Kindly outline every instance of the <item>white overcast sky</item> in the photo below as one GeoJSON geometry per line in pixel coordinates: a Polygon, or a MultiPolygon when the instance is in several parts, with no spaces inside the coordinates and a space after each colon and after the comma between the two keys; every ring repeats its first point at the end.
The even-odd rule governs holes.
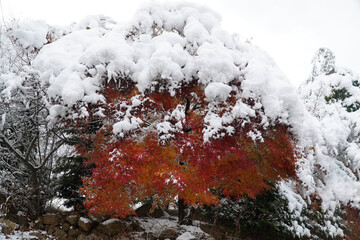
{"type": "MultiPolygon", "coordinates": [[[[223,19],[223,27],[231,33],[236,33],[245,38],[253,38],[252,43],[259,46],[270,54],[275,60],[281,69],[289,78],[292,83],[296,85],[305,80],[310,73],[312,56],[319,47],[329,47],[335,54],[338,65],[348,68],[360,74],[360,0],[196,0],[191,1],[208,6],[221,14],[223,19]]],[[[41,19],[50,24],[64,25],[80,21],[83,17],[93,14],[102,14],[107,15],[120,22],[128,21],[132,17],[136,10],[146,0],[103,0],[99,1],[91,0],[0,0],[5,20],[13,18],[20,19],[41,19]]]]}

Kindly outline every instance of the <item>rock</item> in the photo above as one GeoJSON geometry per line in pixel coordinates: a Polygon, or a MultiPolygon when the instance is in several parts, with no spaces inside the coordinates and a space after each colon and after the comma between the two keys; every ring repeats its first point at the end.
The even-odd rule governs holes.
{"type": "Polygon", "coordinates": [[[7,227],[11,228],[13,230],[18,228],[18,225],[15,223],[7,219],[0,219],[0,226],[7,227]]]}
{"type": "Polygon", "coordinates": [[[146,230],[142,227],[141,226],[139,222],[140,221],[138,221],[134,219],[130,224],[127,229],[128,229],[129,232],[142,232],[146,230]]]}
{"type": "Polygon", "coordinates": [[[45,230],[45,226],[44,223],[43,218],[38,219],[40,220],[35,221],[35,226],[34,226],[36,229],[45,230]]]}
{"type": "Polygon", "coordinates": [[[166,240],[164,239],[176,240],[176,239],[179,235],[175,230],[171,229],[166,229],[162,231],[159,237],[159,240],[166,240]]]}
{"type": "Polygon", "coordinates": [[[141,234],[141,238],[143,239],[152,240],[157,240],[158,238],[154,236],[154,234],[150,232],[143,232],[145,233],[141,234]]]}
{"type": "Polygon", "coordinates": [[[89,219],[90,219],[94,222],[99,223],[103,222],[109,219],[109,217],[103,214],[94,215],[92,214],[88,214],[89,219]]]}
{"type": "Polygon", "coordinates": [[[60,224],[61,218],[59,215],[53,214],[46,214],[43,218],[43,223],[46,225],[54,225],[56,226],[60,224]]]}
{"type": "Polygon", "coordinates": [[[13,229],[9,227],[5,226],[3,226],[1,230],[2,233],[6,235],[9,235],[13,233],[13,229]]]}
{"type": "Polygon", "coordinates": [[[80,228],[86,232],[89,232],[91,229],[93,225],[93,221],[92,221],[89,219],[84,217],[80,217],[78,221],[78,224],[80,228]]]}
{"type": "Polygon", "coordinates": [[[82,232],[77,229],[70,228],[68,231],[68,236],[71,237],[75,238],[79,236],[81,233],[82,232]]]}
{"type": "Polygon", "coordinates": [[[63,223],[61,226],[61,230],[62,229],[67,232],[70,228],[70,224],[66,223],[63,223]]]}
{"type": "Polygon", "coordinates": [[[77,226],[78,221],[80,217],[79,215],[72,214],[66,217],[66,221],[71,225],[73,226],[77,226]]]}
{"type": "Polygon", "coordinates": [[[123,222],[118,219],[110,219],[101,223],[97,226],[96,230],[103,234],[113,236],[118,234],[124,232],[125,228],[125,226],[123,222]]]}
{"type": "Polygon", "coordinates": [[[54,233],[53,234],[57,239],[65,237],[67,237],[67,236],[66,232],[62,229],[56,229],[54,233]]]}
{"type": "Polygon", "coordinates": [[[110,240],[110,237],[106,235],[101,233],[95,229],[94,229],[89,233],[93,235],[94,235],[100,239],[105,240],[110,240]]]}
{"type": "Polygon", "coordinates": [[[103,239],[93,234],[87,235],[82,234],[78,236],[77,239],[78,240],[103,240],[103,239]]]}
{"type": "Polygon", "coordinates": [[[33,236],[38,238],[36,239],[45,239],[45,235],[39,232],[31,232],[30,231],[29,236],[33,236]]]}
{"type": "Polygon", "coordinates": [[[87,240],[88,239],[86,235],[84,234],[80,234],[77,238],[77,240],[87,240]]]}
{"type": "Polygon", "coordinates": [[[147,203],[145,204],[144,204],[135,210],[136,215],[139,217],[148,217],[159,218],[164,216],[164,214],[162,210],[158,208],[154,209],[152,209],[152,205],[151,203],[147,203]]]}
{"type": "Polygon", "coordinates": [[[47,232],[50,236],[51,235],[55,232],[57,228],[53,225],[50,225],[47,230],[47,232]]]}
{"type": "Polygon", "coordinates": [[[14,214],[9,214],[5,217],[9,220],[21,226],[29,227],[29,222],[31,222],[31,220],[26,216],[14,214]]]}

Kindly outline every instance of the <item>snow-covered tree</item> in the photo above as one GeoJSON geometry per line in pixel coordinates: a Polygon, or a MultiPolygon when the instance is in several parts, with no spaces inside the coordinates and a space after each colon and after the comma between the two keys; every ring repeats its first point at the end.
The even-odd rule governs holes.
{"type": "Polygon", "coordinates": [[[260,199],[257,209],[264,209],[260,193],[274,185],[274,202],[279,201],[281,211],[285,211],[274,226],[289,236],[300,238],[329,238],[344,237],[344,223],[340,216],[344,206],[351,206],[354,211],[360,207],[359,156],[359,76],[336,66],[334,54],[329,49],[320,49],[313,60],[312,74],[300,89],[300,96],[268,55],[253,45],[242,42],[222,29],[220,16],[206,7],[172,3],[151,3],[142,7],[131,22],[117,26],[109,17],[95,16],[87,18],[67,31],[53,28],[39,22],[28,24],[16,23],[2,31],[0,44],[2,72],[0,78],[2,97],[1,152],[1,177],[8,177],[1,183],[31,184],[40,197],[36,181],[51,173],[51,158],[63,141],[56,126],[66,126],[77,140],[75,158],[79,155],[96,166],[91,177],[83,179],[87,205],[91,211],[124,216],[132,213],[134,203],[151,196],[155,203],[166,204],[178,199],[189,204],[219,204],[219,195],[242,201],[248,197],[260,199]],[[28,176],[16,182],[17,177],[27,172],[28,176]]]}
{"type": "Polygon", "coordinates": [[[276,183],[280,176],[285,178],[293,175],[296,155],[294,143],[304,143],[311,131],[302,132],[302,126],[309,122],[307,113],[293,87],[278,69],[270,57],[256,47],[238,41],[236,37],[225,32],[220,25],[220,17],[210,9],[184,4],[149,4],[140,10],[130,24],[110,29],[99,24],[81,28],[51,44],[45,46],[34,62],[35,68],[41,72],[41,80],[50,85],[48,92],[53,104],[50,110],[53,121],[75,121],[82,127],[88,120],[101,122],[101,129],[87,138],[94,145],[90,152],[79,149],[96,166],[92,178],[86,179],[87,201],[92,210],[121,215],[130,213],[132,201],[153,195],[170,202],[178,195],[189,203],[206,202],[218,202],[218,195],[210,193],[212,188],[220,189],[225,195],[239,196],[245,193],[253,197],[269,186],[262,179],[276,183]]]}
{"type": "Polygon", "coordinates": [[[313,61],[313,71],[309,78],[304,84],[300,86],[299,92],[302,99],[309,112],[319,120],[319,126],[321,138],[318,142],[313,156],[315,161],[313,167],[312,174],[314,181],[314,198],[321,202],[320,206],[330,218],[334,218],[336,209],[343,209],[346,205],[359,209],[360,178],[359,172],[360,168],[359,128],[360,110],[359,112],[360,93],[359,82],[360,76],[344,68],[338,67],[335,63],[335,58],[333,53],[329,49],[321,48],[315,55],[313,61]]]}
{"type": "Polygon", "coordinates": [[[1,98],[0,113],[2,120],[0,127],[0,142],[1,160],[0,164],[3,177],[1,181],[2,191],[7,197],[8,204],[15,205],[17,210],[30,214],[40,214],[44,209],[45,203],[49,198],[49,188],[53,158],[56,152],[64,142],[59,140],[59,131],[55,124],[51,124],[46,120],[49,114],[45,91],[46,86],[42,85],[36,72],[31,68],[31,63],[41,48],[52,40],[55,33],[46,23],[38,21],[30,22],[14,21],[2,28],[0,52],[2,69],[0,76],[1,98]]]}

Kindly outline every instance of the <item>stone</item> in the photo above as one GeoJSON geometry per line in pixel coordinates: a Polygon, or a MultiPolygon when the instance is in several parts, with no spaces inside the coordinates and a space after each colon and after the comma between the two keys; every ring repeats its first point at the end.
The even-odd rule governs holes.
{"type": "Polygon", "coordinates": [[[94,229],[89,233],[93,235],[94,235],[100,239],[105,240],[110,240],[110,237],[100,232],[95,229],[94,229]]]}
{"type": "Polygon", "coordinates": [[[5,217],[9,220],[21,226],[28,227],[29,227],[29,222],[31,222],[31,221],[27,216],[14,214],[9,214],[5,217]]]}
{"type": "Polygon", "coordinates": [[[45,230],[45,226],[44,223],[43,218],[38,219],[40,220],[35,221],[35,225],[34,226],[36,229],[45,230]]]}
{"type": "Polygon", "coordinates": [[[70,224],[66,223],[63,223],[61,226],[61,230],[62,229],[67,232],[70,228],[70,224]]]}
{"type": "Polygon", "coordinates": [[[143,217],[147,217],[160,218],[164,216],[164,214],[162,210],[158,208],[154,209],[152,209],[152,205],[151,203],[148,203],[144,204],[135,210],[136,215],[141,218],[143,217]]]}
{"type": "Polygon", "coordinates": [[[158,238],[154,236],[154,234],[150,232],[144,232],[141,236],[142,239],[153,240],[157,240],[158,238]]]}
{"type": "Polygon", "coordinates": [[[129,232],[142,232],[146,230],[142,227],[141,226],[140,222],[134,219],[130,224],[127,229],[128,229],[129,232]]]}
{"type": "Polygon", "coordinates": [[[84,234],[80,234],[77,238],[77,240],[88,240],[87,236],[84,234]]]}
{"type": "Polygon", "coordinates": [[[70,228],[68,231],[68,236],[71,237],[75,238],[79,236],[81,233],[82,232],[77,229],[70,228]]]}
{"type": "Polygon", "coordinates": [[[80,217],[79,215],[72,214],[66,217],[66,221],[71,225],[73,226],[77,226],[78,221],[80,217]]]}
{"type": "Polygon", "coordinates": [[[53,225],[50,225],[47,230],[47,232],[50,236],[51,235],[55,232],[57,228],[53,225]]]}
{"type": "Polygon", "coordinates": [[[120,233],[123,233],[125,229],[125,224],[121,221],[118,219],[110,219],[108,220],[103,222],[98,225],[96,229],[98,231],[101,233],[112,236],[116,235],[120,233]]]}
{"type": "Polygon", "coordinates": [[[53,234],[57,239],[62,237],[66,237],[67,235],[67,233],[62,229],[56,229],[53,234]]]}
{"type": "Polygon", "coordinates": [[[176,239],[179,235],[175,230],[171,229],[166,229],[162,231],[159,236],[159,240],[166,240],[164,239],[176,240],[176,239]]]}
{"type": "Polygon", "coordinates": [[[43,223],[46,225],[54,225],[56,226],[60,224],[61,218],[59,215],[53,214],[46,214],[43,218],[43,223]]]}
{"type": "Polygon", "coordinates": [[[98,214],[96,215],[92,214],[88,214],[88,218],[92,220],[92,221],[96,223],[100,223],[105,221],[109,219],[109,217],[103,214],[98,214]]]}
{"type": "Polygon", "coordinates": [[[3,226],[1,230],[2,233],[6,235],[8,235],[12,234],[13,230],[12,228],[5,226],[3,226]]]}
{"type": "Polygon", "coordinates": [[[31,232],[30,231],[29,236],[33,236],[38,238],[36,239],[44,239],[45,237],[46,236],[42,233],[38,232],[31,232]]]}
{"type": "Polygon", "coordinates": [[[78,240],[105,240],[93,234],[85,235],[86,234],[82,234],[78,236],[77,239],[78,240]]]}
{"type": "Polygon", "coordinates": [[[15,223],[7,219],[0,219],[0,224],[1,226],[5,226],[11,228],[13,230],[18,228],[18,225],[15,223]]]}
{"type": "Polygon", "coordinates": [[[93,221],[92,221],[89,219],[84,217],[80,217],[78,221],[78,225],[80,228],[86,232],[89,232],[91,229],[93,225],[93,221]]]}

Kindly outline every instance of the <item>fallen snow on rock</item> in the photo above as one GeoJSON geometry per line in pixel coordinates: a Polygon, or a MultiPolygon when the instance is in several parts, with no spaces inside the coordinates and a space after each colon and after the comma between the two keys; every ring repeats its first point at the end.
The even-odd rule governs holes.
{"type": "Polygon", "coordinates": [[[191,234],[192,233],[186,232],[184,233],[177,238],[176,240],[192,240],[197,238],[191,234]]]}
{"type": "MultiPolygon", "coordinates": [[[[2,233],[1,232],[1,226],[0,229],[0,240],[19,240],[36,239],[40,239],[36,236],[32,235],[29,234],[34,233],[34,231],[23,231],[25,232],[19,231],[15,231],[11,234],[10,235],[6,235],[2,233]]],[[[45,231],[41,232],[35,232],[41,234],[42,234],[45,236],[47,236],[45,231]]],[[[49,238],[47,239],[52,239],[50,238],[49,238]]],[[[50,236],[49,236],[48,237],[52,237],[50,236]]]]}
{"type": "Polygon", "coordinates": [[[147,234],[151,234],[156,237],[160,236],[161,232],[166,229],[172,229],[179,233],[180,237],[185,234],[184,238],[177,239],[181,240],[190,239],[192,238],[185,238],[185,236],[193,236],[197,238],[206,239],[212,239],[212,237],[200,229],[200,224],[202,224],[198,221],[194,221],[194,226],[179,225],[177,222],[178,221],[176,217],[166,218],[161,219],[149,218],[136,218],[137,220],[145,230],[144,232],[147,234]]]}

